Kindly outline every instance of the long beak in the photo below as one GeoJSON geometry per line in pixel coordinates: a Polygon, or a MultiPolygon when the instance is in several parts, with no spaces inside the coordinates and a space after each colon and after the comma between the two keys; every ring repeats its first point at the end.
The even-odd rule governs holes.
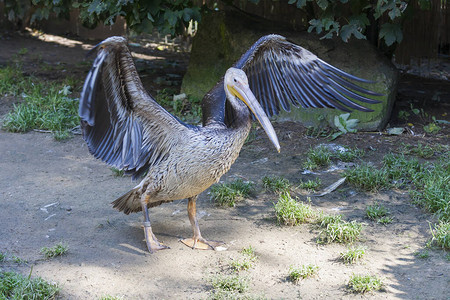
{"type": "Polygon", "coordinates": [[[278,139],[274,129],[270,121],[248,85],[243,85],[239,84],[239,86],[228,86],[229,90],[236,96],[246,104],[255,116],[256,118],[262,126],[270,140],[276,148],[279,153],[280,151],[280,147],[278,139]]]}

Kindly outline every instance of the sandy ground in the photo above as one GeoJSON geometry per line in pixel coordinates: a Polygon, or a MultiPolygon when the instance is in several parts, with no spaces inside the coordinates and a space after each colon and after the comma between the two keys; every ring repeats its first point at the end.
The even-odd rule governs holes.
{"type": "MultiPolygon", "coordinates": [[[[255,249],[258,259],[251,270],[241,273],[250,281],[249,297],[263,297],[270,299],[449,299],[450,291],[449,261],[444,251],[431,250],[429,259],[419,259],[414,253],[422,250],[430,237],[429,222],[435,222],[432,216],[412,205],[406,190],[394,190],[373,194],[361,192],[345,184],[328,196],[311,198],[313,207],[328,213],[342,213],[347,220],[357,220],[366,224],[360,244],[367,246],[366,255],[362,262],[354,265],[346,265],[338,260],[339,253],[348,247],[340,244],[319,245],[315,241],[320,230],[309,224],[293,227],[277,226],[273,206],[278,197],[262,190],[261,177],[279,175],[294,182],[320,177],[325,187],[339,179],[342,170],[329,171],[323,170],[314,175],[302,174],[306,151],[312,146],[330,142],[323,138],[310,138],[305,135],[305,128],[299,124],[283,123],[274,125],[281,140],[282,153],[278,155],[263,133],[258,130],[254,140],[244,146],[241,155],[222,181],[242,178],[256,182],[257,192],[250,198],[238,203],[234,208],[216,208],[207,191],[200,195],[198,206],[202,234],[207,238],[226,242],[227,251],[195,251],[181,244],[178,239],[191,236],[191,228],[187,217],[185,199],[150,209],[154,231],[158,238],[171,248],[152,255],[146,252],[141,226],[142,214],[125,215],[114,210],[109,203],[138,183],[128,178],[116,177],[107,166],[90,155],[81,137],[77,136],[65,142],[55,141],[51,135],[35,132],[16,134],[0,131],[0,252],[7,253],[9,260],[0,263],[0,269],[16,271],[41,277],[61,287],[60,299],[98,299],[104,295],[120,296],[126,299],[204,299],[211,295],[211,278],[216,275],[229,273],[231,260],[242,258],[241,249],[250,245],[255,249]],[[362,296],[348,292],[346,286],[351,274],[375,274],[383,278],[385,285],[382,291],[362,296]],[[364,217],[365,208],[376,201],[383,204],[391,211],[394,222],[386,226],[372,222],[364,217]],[[294,284],[287,279],[290,265],[314,264],[319,267],[318,276],[294,284]],[[40,253],[42,247],[50,247],[61,241],[70,246],[67,255],[46,261],[40,253]],[[18,264],[12,260],[13,255],[27,261],[18,264]]],[[[448,130],[436,136],[388,136],[375,133],[360,133],[339,138],[334,143],[341,145],[357,146],[369,153],[365,160],[379,162],[383,155],[395,149],[401,143],[448,143],[448,130]]],[[[46,59],[62,61],[69,65],[86,53],[82,48],[67,48],[28,38],[13,37],[0,41],[3,61],[23,45],[36,47],[33,51],[47,53],[50,46],[59,53],[67,50],[70,54],[46,59]]],[[[15,100],[1,99],[0,112],[5,113],[15,100]]],[[[87,72],[88,67],[80,65],[80,77],[87,72]]],[[[301,200],[307,200],[304,192],[297,192],[301,200]]]]}

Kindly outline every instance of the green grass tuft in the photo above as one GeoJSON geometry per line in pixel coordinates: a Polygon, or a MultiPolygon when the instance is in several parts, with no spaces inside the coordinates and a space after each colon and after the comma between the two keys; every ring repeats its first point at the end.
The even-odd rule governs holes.
{"type": "Polygon", "coordinates": [[[348,287],[352,292],[357,293],[363,293],[380,290],[381,289],[383,285],[382,280],[375,276],[367,275],[352,275],[352,276],[349,281],[348,286],[348,287]]]}
{"type": "Polygon", "coordinates": [[[361,149],[344,147],[346,149],[341,151],[335,151],[337,152],[332,155],[335,157],[339,160],[345,162],[352,162],[363,157],[365,155],[365,151],[361,149]]]}
{"type": "Polygon", "coordinates": [[[0,262],[2,262],[6,260],[6,254],[1,252],[0,253],[0,262]]]}
{"type": "Polygon", "coordinates": [[[313,149],[312,147],[307,153],[307,159],[304,163],[304,168],[311,170],[312,170],[316,169],[320,167],[324,167],[328,166],[331,162],[332,155],[332,151],[328,148],[322,145],[321,145],[313,149]]]}
{"type": "Polygon", "coordinates": [[[307,265],[303,265],[298,267],[290,266],[289,273],[289,279],[294,282],[298,282],[301,279],[305,279],[313,276],[317,274],[319,267],[315,265],[311,264],[307,265]]]}
{"type": "Polygon", "coordinates": [[[347,250],[340,253],[340,259],[344,262],[348,264],[353,264],[355,263],[362,258],[365,254],[365,250],[366,248],[362,246],[357,246],[359,247],[352,247],[347,249],[347,250]]]}
{"type": "Polygon", "coordinates": [[[385,169],[379,169],[373,166],[364,163],[356,166],[345,171],[345,176],[348,183],[367,191],[374,192],[379,191],[377,190],[385,189],[391,186],[389,179],[389,175],[385,169]]]}
{"type": "Polygon", "coordinates": [[[218,275],[214,277],[210,280],[214,290],[243,293],[247,291],[249,287],[248,283],[248,279],[245,278],[239,275],[218,275]]]}
{"type": "Polygon", "coordinates": [[[266,190],[276,193],[280,193],[289,192],[291,185],[288,179],[282,177],[276,176],[268,177],[270,176],[263,176],[262,181],[263,185],[266,190]]]}
{"type": "Polygon", "coordinates": [[[303,223],[310,222],[315,218],[317,214],[312,208],[310,204],[306,204],[302,202],[299,202],[292,198],[289,193],[284,193],[280,195],[278,202],[274,204],[275,212],[277,219],[277,223],[281,224],[293,226],[303,223]]]}
{"type": "Polygon", "coordinates": [[[421,259],[425,259],[429,258],[430,255],[428,250],[423,250],[425,251],[418,251],[414,253],[415,256],[421,259]]]}
{"type": "Polygon", "coordinates": [[[440,223],[435,225],[433,229],[431,229],[432,233],[432,242],[436,245],[444,249],[449,250],[450,250],[450,222],[445,222],[441,221],[440,223]]]}
{"type": "Polygon", "coordinates": [[[387,208],[381,204],[376,203],[373,205],[369,205],[366,209],[366,216],[370,219],[377,222],[382,218],[388,216],[389,212],[387,208]]]}
{"type": "Polygon", "coordinates": [[[352,243],[358,240],[364,225],[356,221],[346,222],[348,221],[343,221],[341,215],[336,216],[321,216],[319,221],[322,228],[324,228],[319,234],[317,241],[319,243],[329,243],[333,242],[344,243],[352,243]]]}
{"type": "Polygon", "coordinates": [[[49,258],[53,258],[57,256],[61,256],[67,253],[69,249],[67,245],[61,242],[50,248],[46,247],[43,247],[40,252],[48,259],[49,258]]]}
{"type": "Polygon", "coordinates": [[[252,192],[254,188],[254,184],[250,182],[245,182],[241,179],[237,179],[231,183],[227,183],[217,184],[213,185],[210,190],[211,194],[211,198],[214,200],[215,204],[219,206],[223,206],[234,207],[237,201],[249,196],[251,192],[252,192]]]}
{"type": "Polygon", "coordinates": [[[315,191],[320,187],[322,183],[320,178],[316,178],[315,180],[301,181],[300,180],[299,188],[304,189],[310,191],[315,191]]]}
{"type": "Polygon", "coordinates": [[[55,299],[58,294],[60,289],[57,285],[48,283],[39,277],[31,279],[31,274],[27,278],[20,274],[12,272],[0,272],[0,299],[55,299]]]}

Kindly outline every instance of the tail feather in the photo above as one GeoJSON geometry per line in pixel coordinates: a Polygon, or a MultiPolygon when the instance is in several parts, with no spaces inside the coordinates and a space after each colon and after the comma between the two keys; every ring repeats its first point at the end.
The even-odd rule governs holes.
{"type": "Polygon", "coordinates": [[[120,211],[122,211],[127,215],[132,212],[138,212],[142,210],[140,199],[140,197],[137,192],[139,188],[136,188],[129,191],[123,195],[112,202],[113,206],[113,208],[115,208],[120,211]]]}

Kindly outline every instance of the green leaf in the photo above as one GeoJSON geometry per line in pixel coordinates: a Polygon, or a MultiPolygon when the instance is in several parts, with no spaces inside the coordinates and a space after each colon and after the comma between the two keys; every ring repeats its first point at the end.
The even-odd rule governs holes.
{"type": "Polygon", "coordinates": [[[402,31],[399,24],[386,23],[382,25],[379,34],[379,38],[382,39],[383,37],[387,46],[391,46],[394,42],[401,42],[401,41],[403,37],[402,31]]]}
{"type": "Polygon", "coordinates": [[[365,37],[359,30],[360,27],[355,24],[350,24],[342,26],[340,33],[341,33],[341,38],[344,42],[348,42],[349,38],[350,40],[351,35],[353,35],[358,39],[365,39],[365,37]]]}
{"type": "Polygon", "coordinates": [[[323,10],[326,10],[329,4],[328,0],[316,0],[317,5],[323,10]]]}

